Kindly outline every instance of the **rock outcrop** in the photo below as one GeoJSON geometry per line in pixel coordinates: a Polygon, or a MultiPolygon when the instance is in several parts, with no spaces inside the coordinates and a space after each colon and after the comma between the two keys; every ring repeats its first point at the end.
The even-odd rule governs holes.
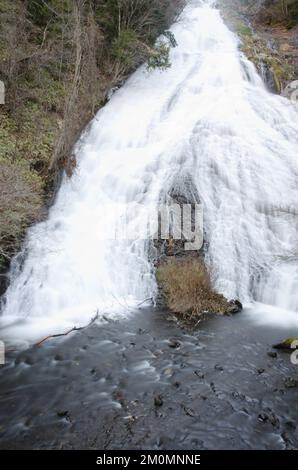
{"type": "Polygon", "coordinates": [[[282,94],[288,84],[298,78],[298,54],[297,49],[298,39],[298,25],[295,10],[290,9],[295,6],[292,1],[287,14],[281,10],[280,2],[264,0],[254,1],[248,0],[244,2],[237,0],[219,0],[218,5],[222,12],[225,21],[232,31],[238,35],[242,43],[241,48],[245,55],[254,63],[270,90],[275,93],[282,94]]]}
{"type": "Polygon", "coordinates": [[[204,240],[203,221],[200,211],[201,205],[199,195],[190,173],[185,172],[173,178],[173,182],[164,192],[161,196],[161,206],[168,205],[170,211],[171,205],[181,210],[182,216],[186,206],[191,207],[191,221],[193,237],[200,241],[199,249],[186,250],[186,243],[193,242],[185,233],[183,223],[181,238],[175,238],[172,233],[175,228],[175,224],[182,222],[183,217],[178,222],[172,219],[170,226],[170,237],[166,239],[156,238],[154,245],[154,261],[156,268],[156,275],[159,291],[157,302],[159,307],[165,307],[184,320],[196,323],[206,314],[230,315],[239,312],[242,308],[240,301],[229,301],[222,295],[213,290],[211,276],[204,262],[206,245],[204,240]]]}

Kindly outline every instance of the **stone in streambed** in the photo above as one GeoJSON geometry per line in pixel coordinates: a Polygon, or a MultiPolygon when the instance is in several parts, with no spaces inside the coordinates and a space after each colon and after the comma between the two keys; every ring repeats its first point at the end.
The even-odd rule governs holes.
{"type": "Polygon", "coordinates": [[[198,370],[194,371],[194,373],[198,378],[203,379],[204,379],[205,376],[204,375],[201,371],[196,371],[198,370]]]}
{"type": "Polygon", "coordinates": [[[279,420],[277,416],[272,412],[273,411],[269,409],[265,411],[267,412],[263,412],[258,415],[258,420],[261,422],[265,423],[269,423],[273,426],[275,427],[279,427],[279,420]]]}
{"type": "Polygon", "coordinates": [[[298,388],[298,380],[291,378],[293,377],[289,377],[287,378],[286,378],[284,382],[284,386],[287,388],[298,388]]]}
{"type": "Polygon", "coordinates": [[[272,358],[277,358],[277,353],[274,351],[269,351],[268,350],[267,355],[272,358]]]}
{"type": "Polygon", "coordinates": [[[230,306],[227,312],[226,313],[227,315],[231,315],[239,313],[243,310],[243,306],[241,302],[238,300],[231,300],[229,303],[230,306]]]}
{"type": "Polygon", "coordinates": [[[158,394],[160,395],[156,395],[154,398],[154,405],[157,407],[161,407],[163,404],[163,399],[162,395],[158,394]]]}

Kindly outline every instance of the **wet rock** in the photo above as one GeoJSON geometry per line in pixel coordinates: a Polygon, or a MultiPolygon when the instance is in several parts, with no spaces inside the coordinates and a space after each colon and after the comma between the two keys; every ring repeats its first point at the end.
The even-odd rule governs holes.
{"type": "Polygon", "coordinates": [[[34,363],[33,359],[28,356],[19,355],[15,360],[15,365],[24,364],[28,366],[32,366],[34,363]]]}
{"type": "Polygon", "coordinates": [[[56,354],[54,358],[55,361],[63,361],[63,356],[59,354],[56,354]]]}
{"type": "Polygon", "coordinates": [[[258,374],[260,374],[260,375],[264,373],[265,371],[266,370],[262,368],[258,368],[260,369],[257,369],[258,374]]]}
{"type": "Polygon", "coordinates": [[[125,399],[122,391],[120,390],[115,390],[112,395],[114,400],[118,402],[119,402],[120,405],[124,407],[125,405],[125,399]]]}
{"type": "Polygon", "coordinates": [[[60,418],[66,419],[67,421],[71,422],[71,419],[70,414],[68,410],[61,410],[57,412],[57,416],[60,418]]]}
{"type": "Polygon", "coordinates": [[[285,394],[285,390],[284,389],[274,388],[273,391],[275,393],[280,393],[278,394],[283,395],[285,394]]]}
{"type": "Polygon", "coordinates": [[[246,399],[245,395],[237,391],[233,391],[231,395],[233,396],[233,398],[242,400],[243,401],[246,399]]]}
{"type": "Polygon", "coordinates": [[[281,432],[281,436],[284,441],[286,445],[287,446],[292,444],[291,439],[289,435],[285,430],[282,434],[281,432]]]}
{"type": "Polygon", "coordinates": [[[291,99],[295,96],[297,96],[298,84],[298,80],[293,80],[295,81],[290,81],[284,89],[282,95],[287,98],[290,99],[291,99]]]}
{"type": "Polygon", "coordinates": [[[258,420],[262,422],[267,422],[268,420],[268,416],[266,414],[262,413],[258,415],[258,420]]]}
{"type": "Polygon", "coordinates": [[[176,382],[175,381],[173,385],[175,388],[179,388],[181,385],[181,383],[177,381],[176,382]]]}
{"type": "Polygon", "coordinates": [[[282,20],[280,16],[280,11],[276,4],[283,2],[261,0],[257,1],[251,0],[218,0],[220,4],[222,12],[231,29],[239,35],[241,39],[241,49],[250,61],[253,62],[268,88],[271,92],[280,94],[281,93],[290,98],[291,92],[286,93],[284,90],[286,85],[297,77],[298,66],[297,47],[295,40],[297,36],[297,29],[294,28],[276,27],[276,23],[282,20]]]}
{"type": "Polygon", "coordinates": [[[140,327],[137,331],[138,334],[142,335],[146,333],[147,332],[143,329],[141,328],[140,327]]]}
{"type": "Polygon", "coordinates": [[[268,351],[267,354],[270,358],[277,358],[277,353],[273,351],[268,351]]]}
{"type": "Polygon", "coordinates": [[[290,352],[296,349],[298,349],[298,338],[288,338],[280,343],[273,345],[273,348],[281,350],[289,351],[290,352]]]}
{"type": "Polygon", "coordinates": [[[163,355],[164,353],[163,351],[159,349],[160,350],[155,350],[153,353],[155,357],[159,357],[163,355]]]}
{"type": "Polygon", "coordinates": [[[186,249],[186,243],[193,242],[195,238],[187,237],[184,230],[181,231],[181,216],[184,212],[185,205],[191,206],[191,211],[190,220],[193,231],[196,227],[196,236],[200,236],[201,242],[202,230],[198,225],[197,215],[200,199],[197,188],[192,176],[188,170],[183,171],[182,169],[176,174],[174,174],[172,178],[164,188],[160,196],[160,203],[163,207],[168,206],[173,215],[169,219],[170,224],[169,229],[170,237],[165,240],[159,237],[155,237],[153,253],[155,253],[154,257],[155,264],[158,265],[161,259],[165,257],[186,257],[197,256],[198,248],[200,249],[200,245],[194,246],[192,250],[186,249]],[[179,226],[180,238],[172,234],[176,233],[179,226]],[[181,209],[177,213],[173,211],[173,207],[181,209]]]}
{"type": "Polygon", "coordinates": [[[24,362],[26,365],[30,365],[30,366],[34,365],[35,362],[33,358],[31,357],[26,357],[24,361],[24,362]]]}
{"type": "Polygon", "coordinates": [[[204,379],[205,376],[204,375],[201,371],[196,371],[198,370],[194,371],[194,373],[198,378],[203,379],[204,379]]]}
{"type": "Polygon", "coordinates": [[[238,300],[233,300],[229,302],[230,307],[229,308],[226,314],[230,314],[231,315],[239,313],[243,310],[243,306],[241,302],[238,300]]]}
{"type": "Polygon", "coordinates": [[[258,68],[261,73],[263,79],[267,86],[268,90],[272,92],[273,93],[279,93],[280,86],[279,85],[277,77],[276,77],[274,72],[270,65],[270,56],[267,55],[269,54],[259,54],[259,66],[258,68]]]}
{"type": "Polygon", "coordinates": [[[163,404],[163,399],[162,395],[158,394],[160,395],[156,395],[154,398],[154,405],[157,407],[161,407],[163,404]]]}
{"type": "Polygon", "coordinates": [[[296,425],[294,421],[288,421],[285,423],[288,429],[293,431],[296,430],[296,425]]]}
{"type": "Polygon", "coordinates": [[[180,342],[176,340],[169,340],[168,345],[170,348],[177,349],[180,347],[180,342]]]}
{"type": "Polygon", "coordinates": [[[284,380],[284,386],[287,388],[298,388],[298,380],[295,379],[291,377],[289,377],[284,380]]]}
{"type": "Polygon", "coordinates": [[[195,417],[196,415],[194,411],[190,408],[185,406],[186,405],[182,405],[182,407],[186,415],[191,417],[195,417]]]}
{"type": "Polygon", "coordinates": [[[130,404],[135,407],[139,405],[139,400],[138,399],[130,401],[130,404]]]}
{"type": "Polygon", "coordinates": [[[269,423],[273,426],[275,427],[279,426],[279,420],[277,416],[270,410],[268,410],[268,411],[260,413],[258,416],[258,420],[261,422],[265,423],[269,423]]]}

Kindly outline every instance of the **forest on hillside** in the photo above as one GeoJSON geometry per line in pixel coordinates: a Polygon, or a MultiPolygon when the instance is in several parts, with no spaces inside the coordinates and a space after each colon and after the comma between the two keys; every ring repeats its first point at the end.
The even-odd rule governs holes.
{"type": "Polygon", "coordinates": [[[140,63],[147,62],[148,68],[167,68],[169,64],[169,48],[175,45],[175,40],[167,30],[185,2],[180,0],[15,0],[0,0],[0,78],[6,87],[5,104],[0,107],[0,184],[2,189],[0,199],[0,269],[8,265],[11,257],[16,252],[27,225],[42,218],[45,210],[45,202],[49,200],[58,185],[62,170],[71,176],[76,166],[73,147],[84,128],[100,107],[106,102],[109,91],[120,84],[140,63]],[[163,36],[156,44],[156,38],[163,36]]]}

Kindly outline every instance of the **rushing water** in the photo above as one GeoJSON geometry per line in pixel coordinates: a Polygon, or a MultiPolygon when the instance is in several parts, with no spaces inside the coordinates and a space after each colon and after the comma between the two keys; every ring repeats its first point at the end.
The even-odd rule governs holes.
{"type": "MultiPolygon", "coordinates": [[[[189,331],[168,320],[163,312],[142,308],[132,317],[106,321],[68,337],[68,341],[50,340],[39,348],[30,348],[8,358],[9,364],[0,369],[0,449],[98,449],[113,450],[136,449],[165,450],[260,449],[298,449],[298,427],[297,388],[289,388],[285,385],[289,377],[297,378],[297,365],[291,364],[289,355],[284,353],[275,358],[267,356],[272,344],[281,340],[280,328],[265,326],[256,327],[248,311],[232,317],[210,317],[197,331],[189,331]],[[158,407],[154,405],[154,398],[162,396],[163,405],[158,407]],[[179,347],[169,347],[174,341],[179,347]]],[[[285,335],[292,335],[291,328],[283,330],[285,335]]]]}
{"type": "Polygon", "coordinates": [[[153,270],[148,257],[148,244],[142,240],[117,240],[101,235],[108,228],[114,234],[120,222],[114,204],[126,204],[128,224],[144,225],[147,207],[157,206],[162,191],[173,184],[176,178],[191,174],[204,207],[204,229],[208,245],[207,260],[213,274],[216,288],[230,298],[237,297],[244,302],[259,301],[282,308],[281,312],[298,312],[297,188],[298,174],[297,141],[297,104],[269,93],[252,64],[240,53],[238,40],[223,23],[219,11],[212,7],[212,2],[190,1],[179,21],[171,28],[179,45],[171,51],[172,67],[165,72],[147,70],[145,66],[140,68],[97,115],[77,150],[79,169],[71,180],[65,179],[47,220],[31,228],[22,254],[15,259],[10,273],[11,283],[5,296],[1,321],[6,336],[30,338],[50,332],[60,331],[62,327],[85,324],[97,310],[101,313],[127,313],[131,307],[155,295],[156,288],[153,270]]]}

